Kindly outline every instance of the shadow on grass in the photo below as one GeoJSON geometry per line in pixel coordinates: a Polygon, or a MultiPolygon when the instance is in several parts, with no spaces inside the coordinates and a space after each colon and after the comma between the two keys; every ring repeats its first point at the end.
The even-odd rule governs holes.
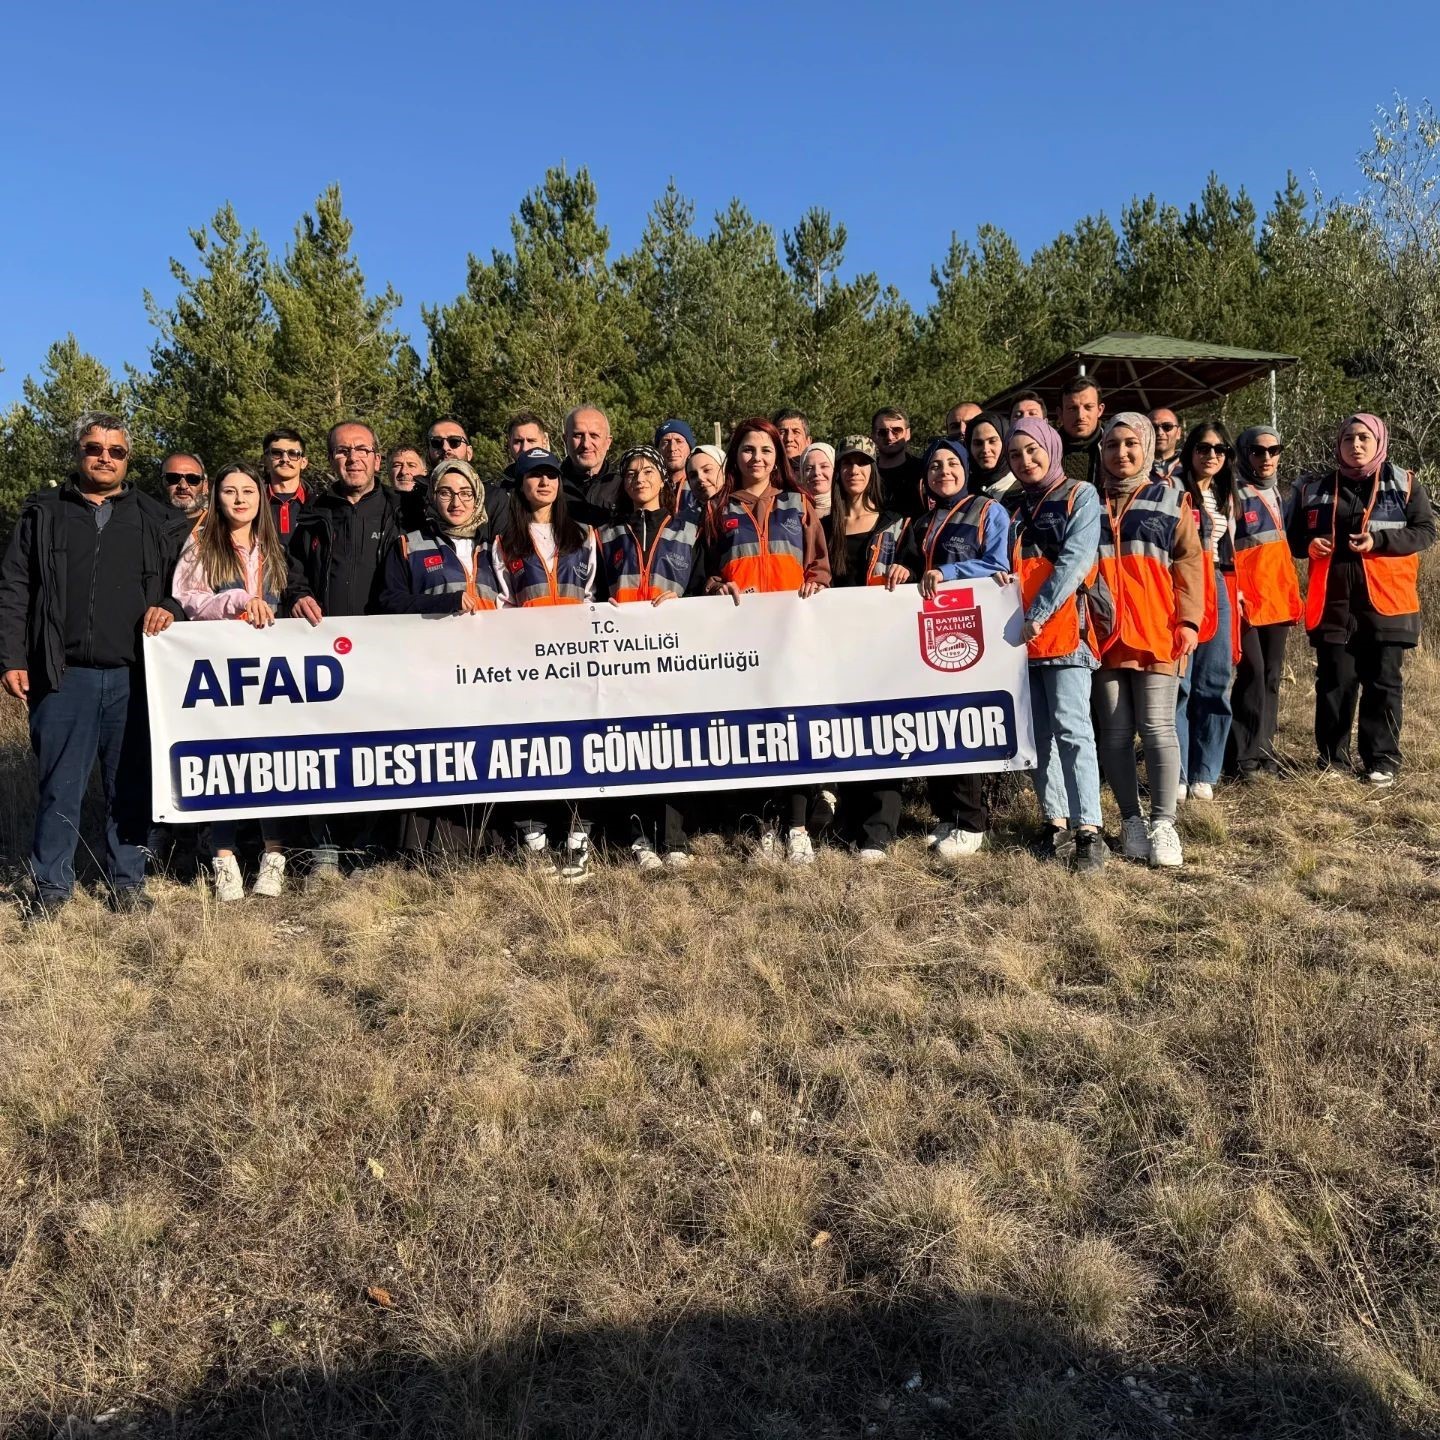
{"type": "Polygon", "coordinates": [[[478,1353],[423,1360],[401,1351],[408,1322],[402,1310],[374,1313],[396,1345],[365,1360],[236,1381],[216,1375],[174,1410],[120,1409],[97,1425],[77,1417],[29,1415],[7,1431],[11,1437],[127,1433],[144,1437],[291,1437],[296,1440],[372,1437],[786,1437],[1033,1437],[1038,1440],[1132,1437],[1393,1437],[1418,1440],[1423,1432],[1398,1424],[1373,1390],[1320,1353],[1293,1356],[1286,1364],[1140,1368],[1115,1349],[1088,1344],[1046,1319],[1001,1299],[958,1295],[927,1304],[835,1305],[805,1313],[753,1316],[702,1312],[634,1327],[559,1330],[556,1326],[478,1353]]]}

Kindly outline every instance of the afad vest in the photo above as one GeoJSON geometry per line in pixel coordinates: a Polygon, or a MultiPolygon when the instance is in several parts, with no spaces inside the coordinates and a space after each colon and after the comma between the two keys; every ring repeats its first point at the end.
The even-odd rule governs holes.
{"type": "Polygon", "coordinates": [[[798,591],[804,583],[804,519],[809,501],[798,491],[782,491],[771,500],[762,520],[757,526],[756,512],[732,498],[714,515],[716,556],[720,577],[747,593],[798,591]]]}
{"type": "Polygon", "coordinates": [[[927,570],[978,558],[984,553],[985,532],[993,511],[999,512],[1000,520],[1008,526],[1009,519],[1000,503],[978,494],[965,494],[948,510],[937,505],[920,522],[920,546],[927,570]]]}
{"type": "Polygon", "coordinates": [[[1240,480],[1236,486],[1234,559],[1239,591],[1244,600],[1246,623],[1253,627],[1276,624],[1291,624],[1301,617],[1302,607],[1298,578],[1290,552],[1281,510],[1272,490],[1240,480]]]}
{"type": "Polygon", "coordinates": [[[470,594],[480,610],[496,610],[499,606],[499,594],[491,562],[483,538],[477,538],[472,551],[471,565],[467,567],[453,547],[421,531],[411,531],[401,537],[401,550],[408,563],[412,594],[470,594]]]}
{"type": "MultiPolygon", "coordinates": [[[[1399,616],[1418,613],[1420,606],[1418,590],[1419,555],[1387,556],[1371,554],[1360,556],[1370,605],[1378,615],[1399,616]]],[[[1413,484],[1413,472],[1399,472],[1387,461],[1377,472],[1363,517],[1360,534],[1407,528],[1406,509],[1413,484]]],[[[1321,538],[1336,539],[1335,471],[1302,481],[1293,500],[1302,515],[1307,544],[1321,538]]],[[[1331,564],[1330,557],[1310,555],[1304,614],[1307,631],[1316,629],[1322,619],[1331,564]]]]}
{"type": "Polygon", "coordinates": [[[894,564],[910,521],[904,517],[896,517],[890,524],[883,526],[877,525],[870,537],[866,551],[866,586],[877,586],[884,585],[894,564]]]}
{"type": "MultiPolygon", "coordinates": [[[[1026,494],[1012,520],[1012,567],[1020,582],[1023,608],[1027,610],[1054,571],[1070,521],[1080,482],[1066,476],[1052,485],[1032,506],[1026,494]]],[[[1093,564],[1080,589],[1066,599],[1043,626],[1037,637],[1026,644],[1030,659],[1062,658],[1077,652],[1083,640],[1097,656],[1099,651],[1089,621],[1082,591],[1095,583],[1098,566],[1093,564]]]]}
{"type": "Polygon", "coordinates": [[[1239,603],[1240,590],[1235,560],[1235,553],[1227,525],[1220,535],[1214,559],[1211,555],[1211,541],[1214,531],[1214,522],[1205,506],[1191,494],[1192,510],[1196,517],[1205,562],[1202,568],[1203,582],[1203,614],[1197,638],[1202,645],[1215,637],[1219,622],[1218,597],[1215,573],[1218,568],[1228,592],[1232,662],[1238,664],[1242,654],[1239,603]]]}
{"type": "Polygon", "coordinates": [[[1090,619],[1095,628],[1102,658],[1117,643],[1158,665],[1175,661],[1175,636],[1178,618],[1171,559],[1181,518],[1191,506],[1182,486],[1154,480],[1140,486],[1118,510],[1113,501],[1102,493],[1103,510],[1096,580],[1089,597],[1090,619]]]}
{"type": "Polygon", "coordinates": [[[513,607],[530,608],[585,603],[592,574],[592,547],[584,542],[572,551],[557,554],[552,571],[537,552],[522,559],[505,559],[502,541],[496,540],[497,550],[507,571],[513,607]]]}
{"type": "Polygon", "coordinates": [[[610,597],[620,603],[652,601],[662,594],[683,597],[690,582],[695,563],[695,549],[699,535],[700,512],[696,507],[683,507],[658,528],[647,552],[642,553],[637,531],[624,521],[608,525],[599,530],[598,541],[601,567],[606,579],[610,597]]]}

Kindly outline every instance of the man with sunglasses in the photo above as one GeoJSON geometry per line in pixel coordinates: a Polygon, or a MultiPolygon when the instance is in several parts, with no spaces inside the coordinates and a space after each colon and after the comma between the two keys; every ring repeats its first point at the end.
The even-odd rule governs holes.
{"type": "Polygon", "coordinates": [[[142,635],[157,635],[184,614],[169,594],[171,574],[190,527],[187,519],[126,482],[131,449],[128,426],[114,414],[89,412],[73,428],[75,469],[59,487],[38,491],[25,501],[0,568],[0,663],[5,691],[26,705],[38,773],[38,801],[29,867],[33,888],[22,901],[22,915],[31,922],[49,918],[72,894],[83,801],[98,758],[104,796],[104,862],[110,902],[116,910],[146,910],[152,904],[144,889],[150,774],[142,662],[142,635]]]}
{"type": "Polygon", "coordinates": [[[1182,434],[1181,422],[1173,410],[1160,407],[1149,412],[1149,418],[1156,432],[1155,459],[1152,474],[1156,480],[1167,481],[1175,478],[1180,465],[1180,453],[1182,434]]]}
{"type": "Polygon", "coordinates": [[[192,529],[197,526],[208,508],[209,500],[209,484],[203,463],[197,455],[182,452],[168,455],[161,464],[160,477],[169,505],[189,519],[192,529]]]}
{"type": "Polygon", "coordinates": [[[286,427],[270,430],[262,442],[262,464],[267,486],[267,491],[277,532],[283,543],[288,543],[301,515],[305,513],[312,498],[302,478],[308,465],[304,441],[298,431],[286,427]]]}

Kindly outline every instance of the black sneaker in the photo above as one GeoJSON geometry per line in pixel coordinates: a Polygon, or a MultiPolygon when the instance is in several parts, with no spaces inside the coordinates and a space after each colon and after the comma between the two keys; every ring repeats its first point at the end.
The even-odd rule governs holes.
{"type": "Polygon", "coordinates": [[[1109,854],[1109,849],[1101,834],[1095,831],[1082,830],[1076,833],[1072,868],[1076,873],[1097,871],[1105,867],[1109,854]]]}
{"type": "Polygon", "coordinates": [[[14,899],[22,926],[29,929],[55,920],[69,897],[56,896],[46,897],[32,887],[15,892],[14,899]]]}
{"type": "Polygon", "coordinates": [[[1030,853],[1038,860],[1045,862],[1057,860],[1060,856],[1060,852],[1068,843],[1070,837],[1067,827],[1047,826],[1034,837],[1029,846],[1030,853]]]}
{"type": "Polygon", "coordinates": [[[110,897],[110,907],[117,913],[131,913],[142,914],[151,912],[154,908],[155,902],[143,885],[122,888],[112,891],[110,897]]]}

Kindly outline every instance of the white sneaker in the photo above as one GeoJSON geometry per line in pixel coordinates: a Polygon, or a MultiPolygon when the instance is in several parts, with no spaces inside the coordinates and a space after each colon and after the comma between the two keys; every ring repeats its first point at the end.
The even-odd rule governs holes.
{"type": "Polygon", "coordinates": [[[810,835],[804,827],[795,827],[788,832],[786,843],[786,853],[789,864],[798,867],[812,865],[816,861],[810,835]]]}
{"type": "Polygon", "coordinates": [[[936,856],[944,863],[951,864],[979,852],[985,841],[985,832],[969,832],[950,825],[948,834],[937,842],[935,849],[936,856]]]}
{"type": "Polygon", "coordinates": [[[865,847],[860,850],[858,857],[862,865],[871,866],[884,864],[889,861],[889,853],[884,849],[873,847],[865,847]]]}
{"type": "Polygon", "coordinates": [[[261,856],[259,869],[251,890],[252,895],[268,898],[278,898],[283,892],[286,867],[286,858],[283,853],[266,851],[261,856]]]}
{"type": "Polygon", "coordinates": [[[216,899],[223,902],[240,901],[244,896],[244,886],[237,858],[232,856],[215,856],[212,863],[216,899]]]}
{"type": "Polygon", "coordinates": [[[1386,771],[1375,770],[1367,773],[1365,777],[1367,783],[1373,787],[1383,788],[1393,786],[1395,779],[1394,773],[1386,771]]]}
{"type": "Polygon", "coordinates": [[[568,834],[558,873],[558,877],[562,883],[573,885],[584,883],[591,877],[589,836],[583,831],[576,830],[568,834]]]}
{"type": "Polygon", "coordinates": [[[758,865],[768,865],[778,861],[780,854],[780,844],[778,835],[774,830],[766,828],[760,832],[756,845],[750,856],[751,863],[758,865]]]}
{"type": "Polygon", "coordinates": [[[1152,867],[1177,867],[1183,864],[1183,853],[1180,840],[1174,822],[1169,820],[1158,820],[1153,823],[1150,830],[1151,842],[1149,862],[1152,867]]]}
{"type": "Polygon", "coordinates": [[[663,858],[664,866],[672,870],[681,870],[689,868],[693,863],[691,855],[686,851],[668,851],[663,858]]]}
{"type": "Polygon", "coordinates": [[[1207,782],[1195,782],[1189,786],[1189,799],[1193,801],[1202,801],[1209,802],[1214,800],[1214,786],[1207,782]]]}
{"type": "Polygon", "coordinates": [[[1150,860],[1152,847],[1149,827],[1143,817],[1133,816],[1123,819],[1123,831],[1122,852],[1126,859],[1145,861],[1150,860]]]}
{"type": "Polygon", "coordinates": [[[939,821],[933,826],[926,839],[927,848],[934,849],[946,840],[955,830],[954,825],[948,822],[939,821]]]}
{"type": "Polygon", "coordinates": [[[647,839],[639,839],[632,844],[632,853],[640,870],[644,872],[653,872],[663,868],[663,862],[647,839]]]}
{"type": "Polygon", "coordinates": [[[1177,803],[1182,803],[1187,800],[1189,788],[1185,782],[1178,783],[1176,794],[1177,803]]]}

